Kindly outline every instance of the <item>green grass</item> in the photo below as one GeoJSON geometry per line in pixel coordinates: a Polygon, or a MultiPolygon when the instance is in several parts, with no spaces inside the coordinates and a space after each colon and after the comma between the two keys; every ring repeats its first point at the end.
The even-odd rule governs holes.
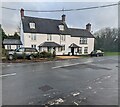
{"type": "Polygon", "coordinates": [[[120,52],[104,52],[104,55],[107,56],[116,56],[120,55],[120,52]]]}

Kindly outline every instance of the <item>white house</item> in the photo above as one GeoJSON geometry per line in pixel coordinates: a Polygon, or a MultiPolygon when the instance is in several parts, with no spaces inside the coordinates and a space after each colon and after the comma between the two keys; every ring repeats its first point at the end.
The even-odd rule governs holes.
{"type": "Polygon", "coordinates": [[[53,50],[55,50],[57,55],[66,55],[71,54],[73,55],[88,54],[92,51],[94,50],[94,37],[91,33],[91,24],[89,23],[87,24],[85,29],[71,28],[68,27],[65,20],[66,16],[64,15],[62,15],[62,19],[61,20],[51,19],[41,18],[26,16],[24,16],[24,9],[21,9],[20,14],[21,12],[21,30],[20,34],[23,47],[32,47],[37,48],[40,52],[44,51],[48,51],[53,52],[53,50]]]}
{"type": "Polygon", "coordinates": [[[3,42],[3,44],[6,50],[14,50],[18,48],[22,45],[22,42],[18,39],[4,39],[3,42]]]}

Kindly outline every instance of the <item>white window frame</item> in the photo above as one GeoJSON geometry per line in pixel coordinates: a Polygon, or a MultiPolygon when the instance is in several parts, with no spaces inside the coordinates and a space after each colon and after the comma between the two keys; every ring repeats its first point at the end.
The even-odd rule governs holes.
{"type": "Polygon", "coordinates": [[[84,47],[84,54],[87,54],[88,52],[88,47],[84,47]]]}
{"type": "Polygon", "coordinates": [[[82,38],[81,36],[80,40],[80,44],[87,44],[87,40],[88,42],[87,38],[82,38]]]}
{"type": "Polygon", "coordinates": [[[47,41],[52,41],[52,36],[53,35],[49,34],[47,36],[47,41]]]}
{"type": "Polygon", "coordinates": [[[66,35],[61,35],[61,41],[66,41],[66,35]]]}
{"type": "Polygon", "coordinates": [[[58,52],[61,52],[62,51],[62,47],[58,47],[58,52]]]}
{"type": "Polygon", "coordinates": [[[31,34],[31,40],[36,40],[36,34],[31,34]]]}
{"type": "Polygon", "coordinates": [[[31,22],[29,23],[30,29],[35,29],[35,23],[31,22]]]}
{"type": "Polygon", "coordinates": [[[64,25],[59,25],[59,29],[60,31],[64,31],[64,25]]]}
{"type": "Polygon", "coordinates": [[[77,52],[80,54],[82,54],[82,47],[78,48],[77,47],[77,52]]]}
{"type": "Polygon", "coordinates": [[[7,45],[7,49],[11,49],[11,45],[7,45]]]}

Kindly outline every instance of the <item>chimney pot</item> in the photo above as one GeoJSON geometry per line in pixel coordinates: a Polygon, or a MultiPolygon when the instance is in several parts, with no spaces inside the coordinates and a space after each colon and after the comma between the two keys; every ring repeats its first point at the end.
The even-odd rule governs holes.
{"type": "Polygon", "coordinates": [[[24,18],[24,9],[22,7],[20,11],[21,14],[21,18],[24,18]]]}
{"type": "Polygon", "coordinates": [[[64,13],[62,16],[62,21],[65,22],[65,19],[66,15],[64,13]]]}
{"type": "Polygon", "coordinates": [[[91,29],[91,24],[89,22],[86,26],[86,31],[87,29],[90,33],[91,29]]]}

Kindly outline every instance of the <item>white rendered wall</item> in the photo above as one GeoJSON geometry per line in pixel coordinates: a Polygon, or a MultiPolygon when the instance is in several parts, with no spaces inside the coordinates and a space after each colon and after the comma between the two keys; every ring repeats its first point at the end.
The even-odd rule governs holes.
{"type": "MultiPolygon", "coordinates": [[[[80,44],[80,37],[71,37],[70,35],[66,35],[66,39],[65,41],[61,41],[60,38],[61,35],[56,35],[58,34],[54,35],[56,34],[52,34],[52,38],[51,42],[55,42],[61,45],[65,45],[65,51],[58,52],[58,48],[56,48],[56,54],[58,55],[69,54],[67,53],[72,51],[71,50],[69,47],[72,43],[74,43],[79,46],[82,47],[82,54],[84,54],[84,47],[88,47],[88,54],[92,51],[94,50],[94,38],[87,38],[87,42],[89,43],[85,44],[80,44]]],[[[47,34],[36,34],[36,40],[31,40],[31,33],[24,33],[24,47],[31,47],[31,45],[36,45],[36,48],[39,49],[38,46],[42,43],[47,41],[47,34]]],[[[75,49],[75,53],[77,50],[78,49],[75,49]]],[[[47,50],[47,48],[43,49],[45,48],[42,49],[47,50]]]]}

